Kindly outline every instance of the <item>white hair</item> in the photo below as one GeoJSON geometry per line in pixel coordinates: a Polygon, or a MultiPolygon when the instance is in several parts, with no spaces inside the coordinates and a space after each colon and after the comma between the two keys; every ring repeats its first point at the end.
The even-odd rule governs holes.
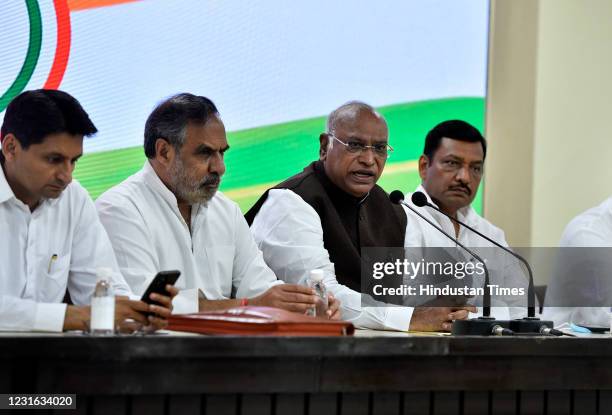
{"type": "Polygon", "coordinates": [[[333,134],[338,124],[351,120],[354,120],[358,114],[364,111],[370,112],[384,121],[384,118],[377,112],[375,108],[368,104],[361,101],[349,101],[331,112],[327,119],[327,126],[326,124],[327,133],[333,134]]]}

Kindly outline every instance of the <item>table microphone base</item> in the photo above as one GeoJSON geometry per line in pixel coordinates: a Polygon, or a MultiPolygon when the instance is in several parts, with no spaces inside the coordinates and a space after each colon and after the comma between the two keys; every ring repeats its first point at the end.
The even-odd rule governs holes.
{"type": "Polygon", "coordinates": [[[469,335],[476,336],[482,336],[499,335],[496,329],[510,329],[510,321],[506,320],[497,320],[492,317],[480,317],[466,320],[455,320],[453,323],[451,334],[459,336],[465,336],[469,335]]]}
{"type": "Polygon", "coordinates": [[[539,318],[535,317],[526,317],[521,319],[515,319],[510,321],[510,329],[514,331],[518,335],[525,333],[538,333],[542,334],[542,328],[547,329],[551,329],[555,327],[553,321],[540,320],[539,318]]]}

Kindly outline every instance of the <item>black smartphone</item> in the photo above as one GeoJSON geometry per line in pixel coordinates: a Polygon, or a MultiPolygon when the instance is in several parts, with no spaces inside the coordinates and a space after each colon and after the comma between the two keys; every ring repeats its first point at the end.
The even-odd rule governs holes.
{"type": "Polygon", "coordinates": [[[165,287],[169,284],[174,285],[179,277],[181,273],[177,270],[170,271],[159,271],[155,277],[149,285],[142,297],[140,300],[148,304],[158,305],[158,303],[150,299],[150,294],[155,293],[167,296],[168,294],[165,287]]]}

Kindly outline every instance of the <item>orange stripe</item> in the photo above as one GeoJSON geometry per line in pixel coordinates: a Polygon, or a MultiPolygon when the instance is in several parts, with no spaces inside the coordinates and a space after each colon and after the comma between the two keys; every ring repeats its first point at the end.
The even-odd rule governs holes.
{"type": "Polygon", "coordinates": [[[102,7],[111,6],[120,4],[125,3],[138,1],[140,0],[68,0],[68,6],[71,12],[88,9],[102,7]]]}
{"type": "Polygon", "coordinates": [[[43,87],[45,89],[57,89],[59,86],[64,75],[68,62],[70,50],[71,38],[71,33],[70,16],[68,6],[66,0],[54,0],[55,6],[57,25],[57,43],[55,57],[48,77],[43,87]]]}

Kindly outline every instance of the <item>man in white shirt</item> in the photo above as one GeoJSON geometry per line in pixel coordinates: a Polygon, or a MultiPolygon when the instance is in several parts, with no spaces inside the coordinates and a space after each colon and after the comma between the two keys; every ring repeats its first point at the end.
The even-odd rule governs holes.
{"type": "MultiPolygon", "coordinates": [[[[415,191],[424,193],[429,203],[438,207],[442,212],[463,222],[504,246],[508,247],[503,231],[476,213],[471,204],[475,197],[483,174],[486,151],[486,141],[479,131],[471,125],[461,120],[448,120],[440,123],[427,133],[424,150],[419,160],[419,172],[422,182],[415,191]]],[[[515,286],[526,287],[526,280],[515,259],[472,231],[464,228],[441,213],[430,207],[418,207],[413,204],[409,194],[407,202],[416,210],[469,248],[473,248],[486,260],[492,282],[511,287],[515,286]],[[497,280],[500,275],[504,275],[504,283],[497,280]]],[[[456,244],[424,220],[406,208],[409,223],[406,238],[406,248],[435,247],[452,247],[459,258],[467,258],[466,253],[456,244]]],[[[505,319],[525,317],[525,309],[518,308],[494,307],[496,317],[505,319]]],[[[527,297],[512,298],[515,305],[527,297]]],[[[479,286],[482,279],[472,281],[479,286]]]]}
{"type": "MultiPolygon", "coordinates": [[[[304,286],[283,284],[265,264],[238,206],[217,190],[225,170],[224,153],[229,149],[224,126],[213,102],[204,97],[184,93],[171,97],[157,106],[146,121],[144,150],[148,159],[142,170],[97,198],[96,205],[100,218],[110,237],[122,272],[132,289],[138,293],[143,292],[155,272],[164,269],[178,269],[183,274],[176,284],[181,290],[174,302],[176,313],[194,312],[249,304],[271,306],[302,313],[311,308],[315,302],[314,291],[304,286]]],[[[338,319],[337,305],[332,301],[331,314],[338,319]]]]}
{"type": "MultiPolygon", "coordinates": [[[[108,238],[98,219],[93,203],[86,191],[71,179],[75,164],[82,154],[83,137],[94,134],[97,130],[77,100],[64,92],[52,90],[38,90],[21,93],[8,105],[0,134],[2,141],[2,152],[0,156],[0,264],[0,330],[21,331],[31,330],[40,331],[87,330],[90,318],[90,302],[96,282],[96,268],[105,267],[113,269],[112,286],[116,295],[127,296],[131,294],[120,273],[108,238]],[[67,289],[74,305],[61,304],[67,289]]],[[[124,320],[131,319],[141,324],[163,327],[170,312],[171,296],[155,296],[163,306],[151,306],[139,301],[131,301],[124,297],[116,298],[116,324],[125,329],[135,328],[124,320]],[[153,312],[159,316],[147,319],[145,312],[153,312]]],[[[176,289],[170,289],[170,295],[176,295],[176,289]]]]}
{"type": "Polygon", "coordinates": [[[391,148],[388,143],[388,131],[386,121],[372,106],[361,102],[350,102],[333,111],[328,118],[327,131],[320,135],[320,159],[306,167],[304,171],[267,191],[246,216],[251,225],[251,229],[267,263],[280,278],[288,282],[297,282],[313,269],[324,270],[326,287],[340,300],[343,316],[359,327],[398,330],[450,330],[452,320],[466,318],[471,307],[435,307],[371,306],[367,296],[362,304],[361,270],[362,262],[361,249],[369,247],[403,247],[410,231],[406,227],[406,217],[401,207],[391,203],[386,193],[376,183],[382,173],[391,148]]]}
{"type": "Polygon", "coordinates": [[[548,285],[545,298],[544,316],[554,321],[556,326],[566,323],[573,323],[580,326],[610,328],[610,296],[612,292],[612,258],[610,254],[612,246],[612,196],[600,204],[582,213],[569,222],[562,235],[560,243],[559,261],[548,285]]]}

